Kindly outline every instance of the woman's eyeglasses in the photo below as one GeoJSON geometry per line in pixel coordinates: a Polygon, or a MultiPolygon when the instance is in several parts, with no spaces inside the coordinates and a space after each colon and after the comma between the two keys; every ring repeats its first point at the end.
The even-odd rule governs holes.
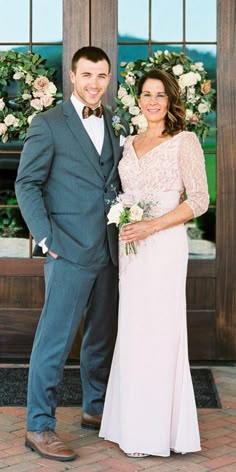
{"type": "Polygon", "coordinates": [[[160,93],[162,92],[152,95],[151,93],[147,92],[142,92],[141,95],[140,95],[145,102],[149,102],[152,99],[157,100],[155,101],[161,102],[165,101],[168,97],[168,95],[164,93],[160,93]]]}

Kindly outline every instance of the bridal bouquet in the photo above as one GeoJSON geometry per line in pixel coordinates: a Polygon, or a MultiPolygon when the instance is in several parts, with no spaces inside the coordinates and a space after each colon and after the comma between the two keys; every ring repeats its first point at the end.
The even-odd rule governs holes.
{"type": "MultiPolygon", "coordinates": [[[[119,194],[116,199],[111,202],[111,207],[107,215],[108,219],[108,224],[116,224],[120,233],[124,225],[131,224],[142,220],[145,218],[151,218],[150,213],[151,203],[149,202],[147,203],[143,201],[136,202],[134,196],[129,194],[119,194]]],[[[133,254],[137,254],[137,247],[135,242],[125,244],[125,255],[133,254]]]]}

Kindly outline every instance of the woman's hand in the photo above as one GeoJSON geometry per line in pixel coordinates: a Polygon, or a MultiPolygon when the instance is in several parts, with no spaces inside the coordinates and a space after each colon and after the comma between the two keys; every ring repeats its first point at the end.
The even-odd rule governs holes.
{"type": "Polygon", "coordinates": [[[119,237],[123,242],[128,243],[144,239],[149,236],[153,234],[155,230],[153,226],[153,221],[140,221],[140,222],[129,224],[123,226],[121,231],[119,237]]]}

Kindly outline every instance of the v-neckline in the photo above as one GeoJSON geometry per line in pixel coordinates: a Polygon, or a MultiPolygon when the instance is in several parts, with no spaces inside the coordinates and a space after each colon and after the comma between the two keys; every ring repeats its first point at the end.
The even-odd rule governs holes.
{"type": "Polygon", "coordinates": [[[172,136],[168,139],[166,140],[162,143],[158,144],[142,155],[143,156],[138,157],[137,153],[136,152],[133,144],[135,137],[134,135],[134,138],[131,143],[131,146],[133,150],[133,152],[137,160],[140,161],[152,151],[157,148],[176,138],[181,134],[184,132],[182,131],[176,135],[172,136]]]}

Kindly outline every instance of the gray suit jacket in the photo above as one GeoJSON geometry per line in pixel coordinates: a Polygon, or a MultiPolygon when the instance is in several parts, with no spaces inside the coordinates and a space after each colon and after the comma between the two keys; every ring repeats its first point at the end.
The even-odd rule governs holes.
{"type": "Polygon", "coordinates": [[[117,247],[118,241],[116,225],[107,225],[106,215],[109,209],[107,201],[115,198],[114,187],[119,191],[120,184],[117,167],[121,155],[120,138],[116,136],[112,127],[112,113],[105,109],[104,117],[112,143],[114,163],[109,176],[105,179],[100,166],[96,150],[89,137],[70,100],[68,100],[53,109],[38,115],[33,119],[28,131],[21,157],[16,182],[16,194],[21,212],[36,242],[40,242],[45,237],[48,248],[62,257],[85,266],[95,263],[103,263],[110,253],[113,263],[117,265],[117,247]]]}

